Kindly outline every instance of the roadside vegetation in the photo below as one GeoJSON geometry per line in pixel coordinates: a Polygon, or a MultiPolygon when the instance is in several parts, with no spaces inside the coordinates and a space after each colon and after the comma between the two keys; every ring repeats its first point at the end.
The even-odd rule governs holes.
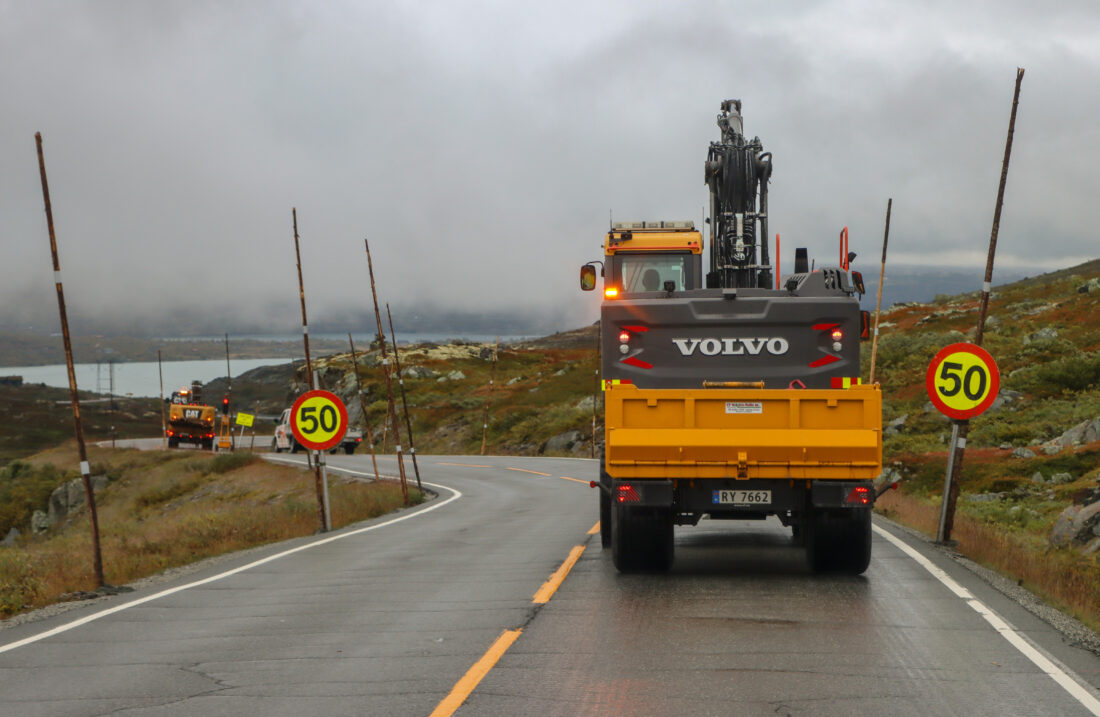
{"type": "MultiPolygon", "coordinates": [[[[197,451],[144,451],[95,448],[89,456],[94,473],[108,476],[107,488],[96,492],[105,582],[120,585],[205,558],[317,532],[319,520],[313,473],[294,467],[270,464],[247,452],[214,455],[197,451]]],[[[0,546],[0,617],[6,617],[95,590],[88,511],[82,510],[40,535],[25,534],[9,546],[0,546]]],[[[0,475],[0,499],[4,506],[33,504],[40,510],[53,487],[80,476],[71,468],[78,463],[74,447],[54,449],[8,466],[0,475]],[[11,497],[27,495],[26,500],[11,497]]],[[[333,528],[337,528],[395,510],[403,505],[399,484],[388,481],[370,483],[346,480],[334,473],[329,476],[333,528]]],[[[424,497],[410,488],[410,498],[419,503],[424,497]]]]}
{"type": "MultiPolygon", "coordinates": [[[[1100,524],[1091,536],[1070,544],[1051,542],[1052,532],[1066,510],[1100,501],[1100,441],[1083,427],[1100,417],[1100,260],[994,289],[983,344],[997,361],[1001,376],[1000,398],[988,412],[972,420],[965,454],[953,535],[962,554],[1009,577],[1056,606],[1100,631],[1100,524]]],[[[881,513],[933,537],[937,534],[951,423],[931,406],[924,386],[926,369],[937,350],[950,343],[974,340],[979,294],[937,298],[933,303],[898,306],[883,314],[876,372],[884,392],[884,461],[888,480],[900,480],[900,490],[884,494],[876,507],[881,513]]]]}

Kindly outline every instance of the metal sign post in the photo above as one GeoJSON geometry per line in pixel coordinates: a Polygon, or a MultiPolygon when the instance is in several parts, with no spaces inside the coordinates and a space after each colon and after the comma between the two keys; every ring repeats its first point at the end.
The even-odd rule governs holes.
{"type": "Polygon", "coordinates": [[[348,422],[348,415],[345,405],[335,394],[324,390],[313,390],[302,394],[292,406],[290,414],[290,428],[295,439],[303,446],[311,451],[314,465],[320,480],[320,500],[322,512],[322,530],[327,531],[332,530],[328,494],[326,465],[324,453],[340,443],[346,433],[348,422]]]}
{"type": "Polygon", "coordinates": [[[324,518],[324,529],[327,532],[332,530],[331,517],[331,511],[329,499],[329,494],[327,482],[327,467],[324,451],[316,451],[316,460],[320,468],[322,479],[322,495],[324,518]]]}
{"type": "Polygon", "coordinates": [[[926,388],[930,399],[939,411],[954,420],[946,470],[941,515],[937,537],[939,543],[948,543],[950,539],[959,489],[959,475],[970,419],[986,411],[996,399],[999,391],[999,371],[993,357],[978,345],[967,343],[956,343],[943,348],[932,360],[926,374],[926,388]]]}

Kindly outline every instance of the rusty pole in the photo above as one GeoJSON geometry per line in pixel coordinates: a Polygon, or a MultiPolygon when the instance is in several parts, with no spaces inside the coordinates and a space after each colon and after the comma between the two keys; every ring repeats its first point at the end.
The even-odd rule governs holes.
{"type": "Polygon", "coordinates": [[[892,204],[892,198],[889,198],[886,215],[880,275],[880,280],[878,285],[875,318],[869,374],[869,383],[873,385],[875,381],[875,373],[882,297],[887,250],[892,204]]]}
{"type": "Polygon", "coordinates": [[[366,433],[376,480],[380,480],[376,457],[375,447],[372,433],[370,428],[365,399],[362,385],[358,370],[358,366],[354,344],[350,331],[348,337],[356,383],[366,433]]]}
{"type": "Polygon", "coordinates": [[[494,344],[491,360],[491,366],[489,384],[489,391],[487,395],[483,413],[483,437],[480,451],[480,455],[484,455],[486,450],[487,440],[487,431],[489,411],[495,382],[495,370],[497,362],[497,354],[499,342],[499,335],[494,344]]]}
{"type": "Polygon", "coordinates": [[[407,399],[402,375],[398,348],[389,305],[387,301],[386,307],[392,342],[395,364],[401,396],[406,428],[417,484],[418,491],[423,489],[419,472],[407,399]]]}
{"type": "Polygon", "coordinates": [[[80,462],[80,469],[87,500],[92,533],[94,577],[97,589],[105,585],[100,544],[97,512],[83,432],[68,322],[51,204],[46,173],[41,133],[35,135],[41,182],[48,228],[55,282],[66,359],[75,434],[80,462]]]}
{"type": "Polygon", "coordinates": [[[383,331],[373,271],[373,264],[369,248],[369,241],[364,239],[368,262],[368,266],[381,353],[383,370],[385,375],[389,408],[389,416],[393,432],[401,485],[405,504],[409,504],[407,480],[403,459],[403,454],[397,418],[392,384],[385,344],[385,335],[383,331]]]}
{"type": "MultiPolygon", "coordinates": [[[[227,385],[226,396],[231,402],[232,386],[232,382],[230,362],[230,354],[228,333],[224,333],[227,370],[227,385]]],[[[232,432],[228,409],[231,403],[227,405],[227,411],[222,417],[223,424],[227,430],[225,431],[230,440],[230,450],[235,452],[235,441],[232,432]]]]}
{"type": "MultiPolygon", "coordinates": [[[[974,343],[980,347],[984,336],[984,329],[991,289],[992,274],[1001,214],[1014,134],[1014,129],[1024,69],[1017,68],[1015,87],[992,226],[978,320],[974,343]]],[[[950,447],[949,463],[943,501],[943,507],[937,541],[943,543],[950,542],[955,512],[960,486],[961,473],[966,442],[969,426],[969,420],[957,421],[957,441],[953,441],[950,447]]]]}
{"type": "MultiPolygon", "coordinates": [[[[306,364],[307,381],[310,390],[315,389],[315,381],[310,354],[304,285],[301,265],[299,236],[297,224],[296,208],[292,208],[293,228],[301,308],[302,317],[303,339],[306,364]]],[[[325,508],[324,487],[321,472],[320,460],[311,461],[315,475],[315,486],[318,504],[318,513],[321,532],[325,532],[328,522],[325,508]]]]}
{"type": "Polygon", "coordinates": [[[165,404],[163,386],[163,376],[161,350],[158,349],[158,371],[160,387],[160,400],[162,424],[162,448],[167,450],[166,418],[165,415],[165,404]]]}

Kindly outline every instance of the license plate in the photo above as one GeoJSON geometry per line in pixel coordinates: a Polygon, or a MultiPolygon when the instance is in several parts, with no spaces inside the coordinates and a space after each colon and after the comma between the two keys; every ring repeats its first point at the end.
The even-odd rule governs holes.
{"type": "Polygon", "coordinates": [[[714,490],[712,494],[712,503],[716,505],[747,506],[768,506],[772,503],[771,490],[714,490]]]}

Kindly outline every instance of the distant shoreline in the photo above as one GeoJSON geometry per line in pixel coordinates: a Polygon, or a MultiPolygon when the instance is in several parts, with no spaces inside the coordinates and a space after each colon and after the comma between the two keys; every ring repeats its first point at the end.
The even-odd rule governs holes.
{"type": "MultiPolygon", "coordinates": [[[[156,362],[159,350],[162,361],[226,360],[226,347],[224,337],[181,337],[159,338],[96,335],[73,337],[73,350],[75,363],[92,364],[156,362]]],[[[58,365],[66,362],[60,335],[50,336],[13,333],[0,333],[0,375],[8,375],[8,368],[58,365]]],[[[304,360],[304,347],[300,336],[281,334],[263,335],[252,334],[238,337],[229,336],[229,360],[274,359],[304,360]]],[[[492,342],[497,336],[470,332],[468,336],[451,336],[444,333],[398,334],[399,344],[403,346],[417,343],[492,342]]],[[[346,335],[321,333],[309,336],[311,353],[318,356],[346,352],[350,349],[346,335]]],[[[366,351],[376,334],[353,334],[357,351],[366,351]]],[[[531,337],[518,335],[500,335],[502,343],[520,341],[531,337]]]]}

